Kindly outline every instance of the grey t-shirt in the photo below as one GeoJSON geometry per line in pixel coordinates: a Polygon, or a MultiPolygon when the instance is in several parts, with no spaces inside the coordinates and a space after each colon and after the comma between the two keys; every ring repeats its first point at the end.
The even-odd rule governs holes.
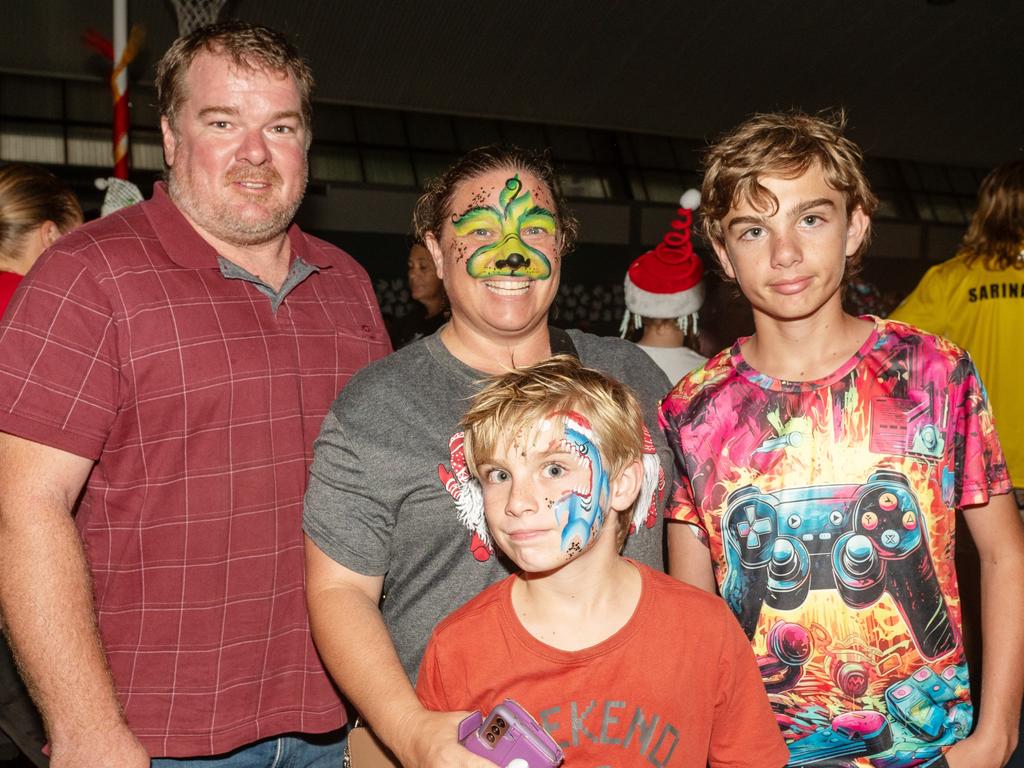
{"type": "MultiPolygon", "coordinates": [[[[365,575],[384,576],[382,613],[405,669],[414,682],[424,648],[436,623],[487,586],[509,574],[514,568],[502,555],[489,551],[460,519],[452,492],[460,493],[449,443],[469,402],[487,376],[455,359],[435,333],[367,366],[350,380],[330,409],[316,443],[309,485],[305,497],[304,530],[322,551],[347,568],[365,575]]],[[[666,476],[666,490],[672,487],[673,458],[657,422],[657,404],[670,388],[667,378],[650,358],[629,341],[569,331],[582,362],[624,381],[638,394],[666,476]]],[[[628,540],[625,555],[663,570],[663,523],[660,515],[653,528],[641,528],[628,540]]]]}

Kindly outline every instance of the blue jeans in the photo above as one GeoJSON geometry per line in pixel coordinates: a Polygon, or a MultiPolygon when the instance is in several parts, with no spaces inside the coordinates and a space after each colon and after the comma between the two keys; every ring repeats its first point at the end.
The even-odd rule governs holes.
{"type": "Polygon", "coordinates": [[[183,758],[156,758],[151,761],[152,768],[341,768],[348,728],[322,735],[287,734],[263,740],[240,748],[226,754],[209,757],[183,758]]]}

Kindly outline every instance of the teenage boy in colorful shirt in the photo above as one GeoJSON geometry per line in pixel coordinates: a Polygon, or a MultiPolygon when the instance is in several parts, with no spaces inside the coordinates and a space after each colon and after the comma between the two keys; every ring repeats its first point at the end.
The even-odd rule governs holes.
{"type": "Polygon", "coordinates": [[[493,542],[521,571],[485,589],[438,625],[424,654],[416,687],[423,704],[432,710],[489,710],[510,696],[532,713],[565,751],[566,766],[672,766],[676,768],[782,766],[788,757],[763,693],[753,655],[735,619],[720,599],[619,554],[631,529],[646,518],[661,469],[636,399],[626,386],[564,354],[495,378],[475,397],[463,421],[467,467],[482,489],[482,509],[477,509],[493,542]]]}
{"type": "Polygon", "coordinates": [[[1002,766],[1015,745],[1024,674],[1018,660],[1024,638],[1024,534],[983,386],[969,356],[949,342],[900,323],[846,314],[841,306],[841,286],[859,264],[867,245],[875,199],[863,174],[860,149],[842,134],[843,122],[793,113],[756,115],[708,150],[702,196],[702,227],[727,277],[735,281],[752,306],[756,331],[684,378],[662,404],[661,418],[679,470],[669,514],[670,573],[708,589],[718,588],[751,640],[778,723],[791,750],[790,766],[1002,766]],[[984,654],[980,721],[972,734],[973,713],[961,638],[959,599],[953,557],[955,515],[960,509],[981,554],[984,654]]]}

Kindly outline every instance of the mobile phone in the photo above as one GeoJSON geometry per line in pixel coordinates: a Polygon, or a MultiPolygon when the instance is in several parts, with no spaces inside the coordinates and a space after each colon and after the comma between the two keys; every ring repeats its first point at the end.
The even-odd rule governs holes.
{"type": "Polygon", "coordinates": [[[503,768],[555,768],[563,762],[564,755],[560,747],[526,710],[513,700],[506,698],[503,703],[495,707],[485,719],[480,712],[475,712],[460,722],[458,733],[459,741],[472,752],[503,768]]]}

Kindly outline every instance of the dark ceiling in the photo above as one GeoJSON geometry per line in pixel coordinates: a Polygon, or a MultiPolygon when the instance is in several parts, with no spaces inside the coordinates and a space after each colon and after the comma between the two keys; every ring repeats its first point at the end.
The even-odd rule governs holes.
{"type": "MultiPolygon", "coordinates": [[[[986,167],[1024,154],[1024,3],[1019,0],[816,0],[505,0],[360,0],[229,0],[223,14],[276,26],[291,35],[315,69],[319,98],[345,103],[647,132],[695,138],[711,137],[751,112],[793,107],[811,110],[841,105],[847,109],[852,133],[872,155],[986,167]]],[[[81,33],[90,26],[110,35],[111,0],[0,0],[4,13],[0,69],[77,76],[103,73],[103,62],[81,43],[81,33]]],[[[177,33],[171,0],[129,0],[129,19],[147,27],[146,49],[131,69],[131,78],[150,81],[153,63],[177,33]]]]}

